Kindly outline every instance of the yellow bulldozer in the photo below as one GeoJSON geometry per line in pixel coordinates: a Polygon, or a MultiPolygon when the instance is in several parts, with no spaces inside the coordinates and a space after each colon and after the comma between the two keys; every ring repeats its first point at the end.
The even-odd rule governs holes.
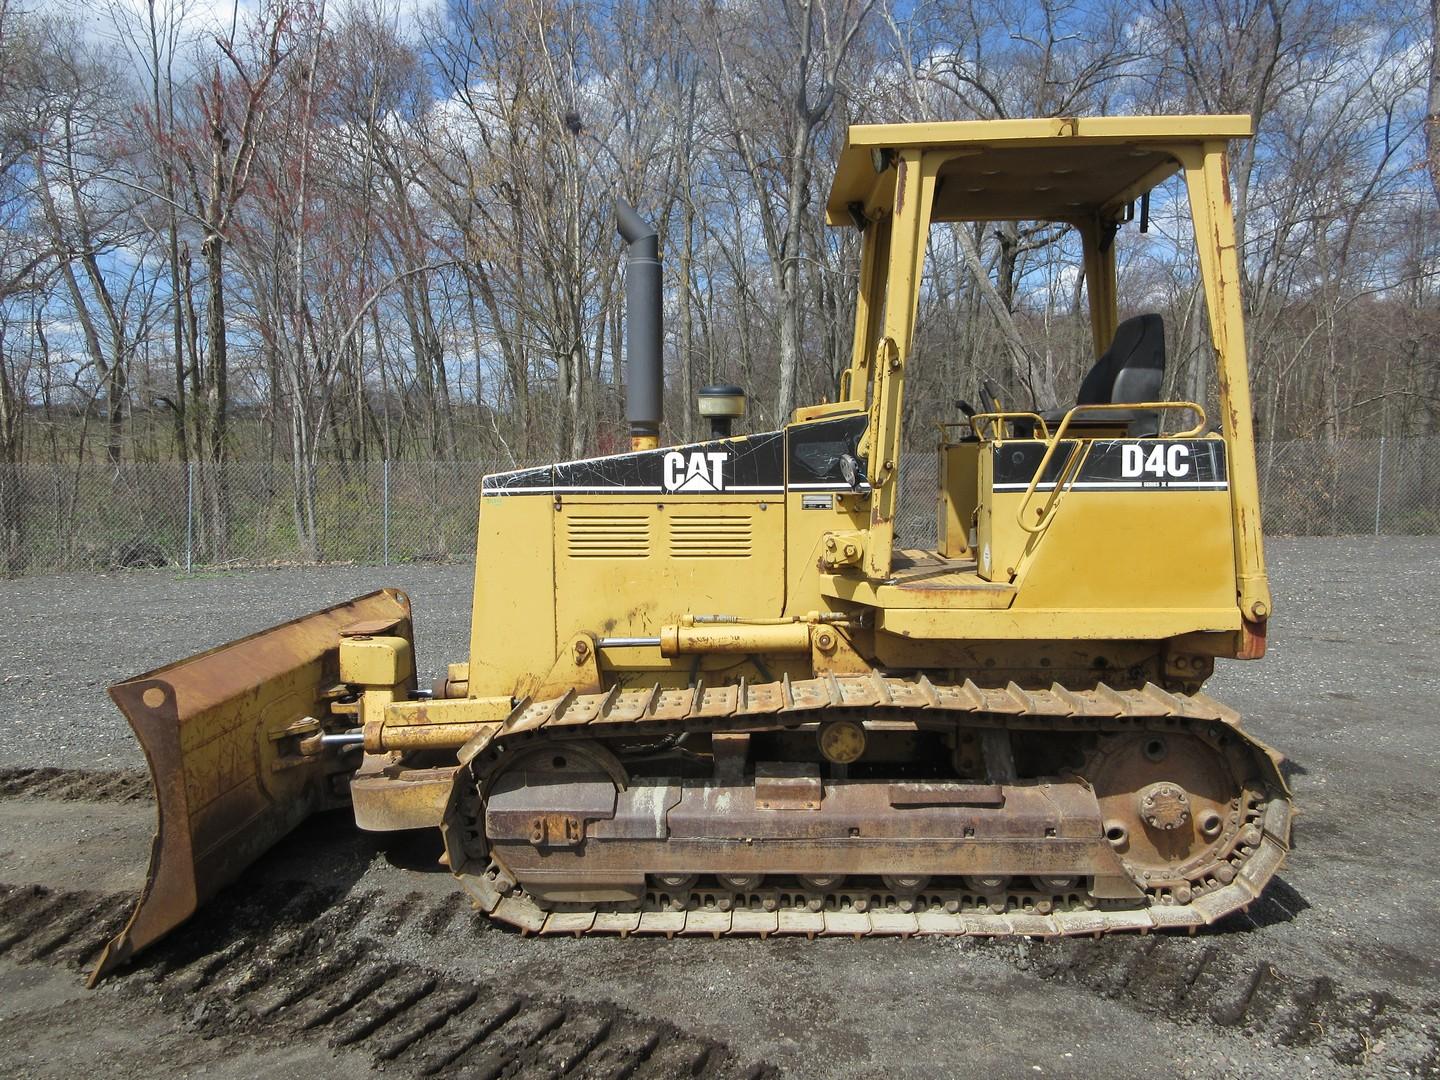
{"type": "Polygon", "coordinates": [[[157,793],[159,826],[143,897],[95,971],[97,978],[169,932],[312,812],[349,805],[361,830],[441,829],[447,865],[478,907],[500,922],[537,934],[1068,935],[1206,926],[1256,900],[1289,849],[1293,805],[1275,753],[1243,732],[1237,714],[1200,692],[1217,659],[1263,656],[1271,604],[1263,557],[1239,272],[1226,173],[1227,144],[1253,134],[1247,116],[1041,118],[850,127],[827,202],[827,223],[860,231],[861,255],[852,355],[834,401],[797,409],[780,431],[730,434],[744,400],[738,388],[716,387],[701,400],[713,437],[687,446],[660,446],[660,271],[655,230],[626,206],[629,453],[485,476],[480,493],[470,653],[428,692],[419,690],[407,596],[384,589],[132,679],[111,688],[144,749],[157,793]],[[928,238],[936,223],[1006,220],[1066,223],[1080,235],[1096,360],[1072,407],[1048,413],[1012,407],[991,383],[969,415],[940,427],[935,545],[923,551],[896,547],[907,387],[928,238]],[[1158,316],[1117,317],[1116,234],[1158,183],[1183,174],[1218,377],[1219,425],[1197,401],[1164,400],[1165,333],[1158,316]]]}

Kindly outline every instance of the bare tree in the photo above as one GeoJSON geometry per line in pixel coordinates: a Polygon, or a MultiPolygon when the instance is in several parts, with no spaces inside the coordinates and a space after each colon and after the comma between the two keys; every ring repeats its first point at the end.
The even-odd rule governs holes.
{"type": "Polygon", "coordinates": [[[1440,0],[1429,0],[1429,24],[1430,38],[1426,120],[1425,133],[1430,180],[1438,203],[1440,200],[1440,0]]]}
{"type": "Polygon", "coordinates": [[[725,122],[725,135],[748,180],[765,248],[773,268],[779,329],[777,416],[785,419],[795,408],[798,370],[802,351],[802,285],[803,240],[813,204],[818,129],[829,119],[846,75],[845,66],[874,6],[874,0],[778,0],[772,9],[743,9],[749,18],[738,18],[734,10],[719,5],[706,11],[699,25],[707,40],[697,43],[708,58],[725,122]]]}
{"type": "MultiPolygon", "coordinates": [[[[783,424],[799,401],[828,395],[849,354],[855,286],[855,234],[821,227],[820,199],[847,122],[1137,112],[1242,111],[1257,119],[1259,137],[1236,149],[1234,178],[1254,379],[1268,436],[1429,430],[1440,405],[1435,264],[1440,259],[1436,9],[1383,0],[1362,7],[1326,0],[1148,0],[1141,16],[1111,0],[932,0],[872,9],[881,0],[771,0],[721,5],[677,1],[515,0],[435,7],[417,40],[406,39],[380,3],[336,9],[320,0],[268,0],[216,36],[199,7],[112,4],[128,64],[0,0],[0,460],[167,457],[198,463],[207,539],[221,551],[228,531],[225,462],[253,455],[292,477],[269,493],[320,555],[319,464],[402,457],[525,460],[613,451],[622,441],[623,303],[612,199],[621,194],[656,219],[665,256],[670,437],[696,437],[695,388],[701,381],[741,381],[752,393],[752,426],[783,424]]],[[[1043,222],[936,226],[922,294],[912,411],[934,411],[993,368],[1024,403],[1055,404],[1092,361],[1076,233],[1043,222]]],[[[1148,238],[1122,233],[1122,305],[1162,309],[1171,330],[1173,392],[1202,401],[1212,381],[1202,294],[1184,220],[1159,195],[1148,238]]]]}
{"type": "Polygon", "coordinates": [[[254,22],[243,27],[246,37],[215,37],[213,44],[216,53],[195,92],[196,117],[178,128],[173,149],[187,178],[194,219],[201,233],[200,254],[205,271],[204,365],[193,375],[196,447],[211,468],[206,486],[213,541],[222,551],[228,527],[224,487],[229,411],[229,360],[227,332],[225,251],[233,219],[246,195],[263,125],[274,98],[276,80],[294,45],[291,32],[296,10],[282,2],[261,10],[254,22]]]}

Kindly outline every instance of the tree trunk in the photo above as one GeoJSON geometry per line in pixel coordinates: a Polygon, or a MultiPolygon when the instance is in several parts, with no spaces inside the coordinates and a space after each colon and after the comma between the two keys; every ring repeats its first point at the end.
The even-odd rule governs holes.
{"type": "MultiPolygon", "coordinates": [[[[213,556],[220,561],[226,557],[228,526],[226,513],[225,480],[228,397],[228,369],[223,271],[223,239],[218,232],[210,231],[202,241],[201,252],[206,269],[207,310],[205,320],[207,359],[205,375],[205,448],[210,475],[205,486],[209,510],[213,556]]],[[[217,159],[212,188],[211,206],[218,206],[220,181],[219,163],[217,159]]]]}
{"type": "Polygon", "coordinates": [[[1428,76],[1427,111],[1425,123],[1425,133],[1429,176],[1437,201],[1440,202],[1440,0],[1430,0],[1430,56],[1428,76]]]}

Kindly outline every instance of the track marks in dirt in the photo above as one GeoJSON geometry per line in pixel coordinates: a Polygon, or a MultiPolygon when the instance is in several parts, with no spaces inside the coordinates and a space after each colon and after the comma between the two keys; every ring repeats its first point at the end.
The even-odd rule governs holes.
{"type": "Polygon", "coordinates": [[[84,892],[58,893],[40,886],[18,886],[0,885],[0,954],[22,963],[46,960],[78,968],[93,963],[107,938],[119,931],[134,904],[128,897],[84,892]]]}
{"type": "MultiPolygon", "coordinates": [[[[113,980],[121,993],[150,998],[202,1034],[246,1033],[281,1042],[323,1038],[333,1047],[358,1049],[378,1065],[392,1065],[410,1074],[443,1077],[581,1077],[589,1080],[679,1076],[758,1077],[770,1074],[766,1066],[740,1064],[725,1045],[605,1005],[524,994],[434,972],[420,965],[386,958],[379,945],[356,930],[361,923],[393,932],[414,928],[429,936],[439,935],[458,913],[452,903],[426,905],[417,893],[383,906],[376,894],[342,897],[306,883],[266,883],[234,889],[113,980]]],[[[93,964],[106,940],[122,925],[130,910],[129,897],[0,884],[0,954],[19,962],[58,962],[78,971],[93,964]]]]}
{"type": "MultiPolygon", "coordinates": [[[[391,1061],[425,1075],[487,1074],[526,1062],[527,1075],[670,1076],[718,1068],[737,1071],[726,1048],[641,1019],[570,1004],[558,1025],[521,1037],[544,1018],[529,1000],[443,977],[414,964],[373,965],[380,951],[372,942],[406,934],[439,940],[482,920],[457,893],[429,898],[417,891],[383,902],[374,894],[340,899],[312,885],[289,883],[238,890],[193,921],[120,980],[185,1011],[199,1028],[252,1028],[298,1039],[319,1031],[335,1047],[358,1047],[378,1062],[391,1061]],[[524,1025],[509,1026],[524,1011],[524,1025]]],[[[1382,1060],[1418,1075],[1440,1075],[1440,1046],[1432,1018],[1383,990],[1349,991],[1328,975],[1298,973],[1283,959],[1230,944],[1234,933],[1290,921],[1308,905],[1279,878],[1249,911],[1194,939],[1161,934],[1084,940],[974,942],[1037,976],[1079,986],[1148,1014],[1185,1024],[1206,1023],[1309,1052],[1364,1071],[1382,1060]]],[[[131,912],[131,897],[0,885],[0,954],[22,963],[41,961],[88,968],[131,912]]],[[[0,768],[0,797],[125,802],[151,799],[149,779],[141,770],[99,771],[47,768],[0,768]]]]}
{"type": "Polygon", "coordinates": [[[149,775],[143,770],[87,770],[44,767],[40,768],[0,768],[0,798],[27,797],[63,800],[113,802],[130,802],[149,801],[153,798],[149,775]]]}
{"type": "MultiPolygon", "coordinates": [[[[1080,986],[1108,998],[1120,1000],[1143,1013],[1185,1024],[1208,1023],[1281,1045],[1323,1054],[1339,1064],[1363,1068],[1372,1064],[1372,1056],[1386,1044],[1436,1053],[1435,1034],[1415,1011],[1385,991],[1346,992],[1328,975],[1308,975],[1289,970],[1282,961],[1255,957],[1253,950],[1235,950],[1223,932],[1190,938],[1166,935],[1111,937],[1101,940],[1058,939],[1046,942],[995,942],[992,947],[1007,951],[1015,965],[1040,977],[1080,986]]],[[[1400,1048],[1395,1059],[1426,1076],[1420,1060],[1402,1060],[1413,1055],[1400,1048]]]]}

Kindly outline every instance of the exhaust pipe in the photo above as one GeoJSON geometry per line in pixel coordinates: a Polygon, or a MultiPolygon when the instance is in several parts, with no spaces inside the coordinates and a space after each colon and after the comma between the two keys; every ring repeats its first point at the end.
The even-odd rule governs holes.
{"type": "Polygon", "coordinates": [[[662,323],[662,283],[657,230],[624,200],[616,199],[617,232],[628,242],[626,286],[626,351],[627,355],[626,410],[632,451],[655,449],[659,444],[663,383],[662,323]]]}

